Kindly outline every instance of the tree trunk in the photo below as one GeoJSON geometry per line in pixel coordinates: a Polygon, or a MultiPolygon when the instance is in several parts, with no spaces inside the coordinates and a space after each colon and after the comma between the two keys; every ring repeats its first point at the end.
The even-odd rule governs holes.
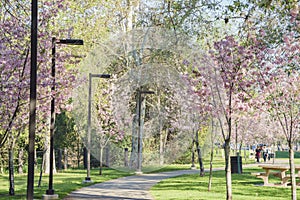
{"type": "MultiPolygon", "coordinates": [[[[244,148],[244,157],[245,163],[247,161],[246,148],[244,148]]],[[[250,151],[250,146],[248,144],[247,146],[249,150],[249,153],[250,151]]],[[[250,157],[250,153],[249,154],[250,157]]]]}
{"type": "Polygon", "coordinates": [[[291,141],[288,141],[289,149],[289,162],[290,166],[291,182],[291,188],[292,200],[296,200],[297,199],[296,186],[295,172],[294,155],[293,145],[291,141]]]}
{"type": "Polygon", "coordinates": [[[100,150],[100,164],[99,175],[102,175],[103,159],[103,148],[101,145],[100,150]]]}
{"type": "Polygon", "coordinates": [[[0,147],[0,173],[3,174],[4,172],[4,166],[3,168],[4,164],[4,161],[1,149],[0,147]]]}
{"type": "Polygon", "coordinates": [[[198,160],[200,168],[200,176],[203,177],[205,175],[203,163],[202,159],[201,150],[199,146],[197,148],[198,160]]]}
{"type": "Polygon", "coordinates": [[[211,147],[210,162],[209,176],[208,191],[211,191],[212,179],[212,174],[213,164],[214,148],[214,132],[215,134],[214,126],[214,122],[212,117],[211,124],[211,147]]]}
{"type": "MultiPolygon", "coordinates": [[[[64,149],[64,170],[67,170],[68,166],[68,152],[66,146],[64,149]]],[[[79,167],[79,162],[78,164],[78,169],[79,167]]]]}
{"type": "Polygon", "coordinates": [[[195,142],[194,138],[192,141],[192,147],[191,151],[192,155],[192,162],[191,169],[196,169],[195,164],[195,149],[194,148],[195,142]]]}
{"type": "MultiPolygon", "coordinates": [[[[34,162],[35,168],[36,170],[38,166],[37,159],[37,151],[35,147],[34,152],[34,162]]],[[[44,157],[44,152],[43,155],[44,157]]]]}
{"type": "Polygon", "coordinates": [[[135,11],[135,10],[139,8],[139,1],[135,1],[127,0],[126,3],[126,10],[123,17],[126,18],[126,19],[123,25],[122,23],[123,29],[123,31],[126,32],[130,31],[134,28],[136,20],[135,11]]]}
{"type": "Polygon", "coordinates": [[[235,155],[238,155],[236,156],[241,155],[242,151],[243,143],[241,142],[238,150],[238,154],[235,155]]]}
{"type": "Polygon", "coordinates": [[[81,150],[79,140],[77,143],[77,168],[80,168],[80,164],[81,150]]]}
{"type": "Polygon", "coordinates": [[[137,169],[138,145],[138,134],[139,130],[138,124],[139,108],[138,104],[139,104],[138,94],[136,97],[136,113],[133,119],[132,126],[132,134],[131,149],[130,160],[129,165],[130,169],[137,169]]]}
{"type": "Polygon", "coordinates": [[[14,152],[12,146],[14,145],[11,145],[10,149],[9,147],[9,180],[10,184],[9,189],[9,195],[15,195],[14,186],[14,162],[13,164],[14,156],[14,152]]]}
{"type": "Polygon", "coordinates": [[[230,139],[226,139],[225,141],[225,145],[224,149],[225,153],[225,166],[226,180],[226,184],[227,200],[232,200],[232,188],[231,171],[230,154],[230,139]]]}
{"type": "Polygon", "coordinates": [[[159,160],[160,158],[159,163],[161,167],[164,163],[164,144],[163,131],[162,131],[160,126],[159,141],[160,141],[159,148],[159,160]]]}
{"type": "Polygon", "coordinates": [[[130,169],[137,169],[137,162],[138,144],[138,123],[137,125],[138,119],[138,112],[137,110],[136,115],[133,119],[132,128],[132,134],[131,149],[130,160],[129,165],[130,169]]]}
{"type": "Polygon", "coordinates": [[[198,131],[196,131],[196,142],[195,140],[197,149],[198,160],[200,168],[200,175],[201,177],[205,175],[204,170],[203,162],[202,159],[201,150],[199,144],[198,131]]]}
{"type": "Polygon", "coordinates": [[[58,149],[58,170],[61,170],[62,168],[62,149],[58,149]]]}
{"type": "MultiPolygon", "coordinates": [[[[43,168],[45,170],[44,172],[45,174],[49,174],[50,170],[50,135],[47,134],[45,137],[45,141],[44,148],[46,150],[44,154],[43,154],[45,162],[44,164],[45,164],[43,168]]],[[[56,173],[55,156],[55,151],[53,148],[53,173],[56,173]]]]}
{"type": "Polygon", "coordinates": [[[24,151],[21,147],[18,151],[18,172],[19,174],[23,174],[23,170],[24,162],[23,158],[24,156],[24,151]]]}
{"type": "MultiPolygon", "coordinates": [[[[129,167],[132,169],[137,169],[138,165],[137,166],[138,156],[138,133],[139,129],[138,124],[138,116],[140,111],[138,109],[138,104],[139,102],[138,95],[137,93],[136,100],[136,114],[134,118],[133,117],[132,128],[132,139],[130,160],[129,167]]],[[[124,33],[125,33],[132,30],[133,29],[134,19],[134,6],[133,6],[131,1],[127,0],[126,3],[126,9],[123,17],[127,18],[126,19],[124,24],[122,24],[124,33]]],[[[130,45],[128,44],[127,44],[128,46],[130,45]]],[[[139,62],[138,66],[140,64],[139,62]]]]}
{"type": "Polygon", "coordinates": [[[44,170],[43,169],[44,165],[45,167],[45,159],[44,158],[45,152],[43,152],[42,161],[40,169],[40,173],[38,183],[38,187],[41,187],[42,175],[44,170]]]}
{"type": "Polygon", "coordinates": [[[110,159],[109,159],[110,157],[109,153],[110,155],[110,148],[109,144],[110,143],[106,144],[105,151],[105,164],[108,168],[110,165],[110,159]]]}
{"type": "MultiPolygon", "coordinates": [[[[238,157],[238,129],[237,131],[238,126],[236,120],[235,122],[235,137],[236,135],[235,142],[236,142],[235,147],[235,153],[238,157]]],[[[240,146],[241,148],[241,145],[240,146]]]]}
{"type": "Polygon", "coordinates": [[[50,168],[50,160],[49,155],[50,157],[49,152],[47,149],[46,151],[44,151],[43,157],[44,163],[43,161],[44,166],[41,168],[43,169],[45,174],[49,174],[50,168]]]}
{"type": "Polygon", "coordinates": [[[212,168],[213,164],[213,160],[214,152],[214,148],[213,143],[211,149],[210,163],[209,178],[208,191],[211,191],[212,178],[212,174],[213,170],[212,172],[213,166],[212,168]]]}
{"type": "Polygon", "coordinates": [[[157,102],[158,115],[159,117],[158,116],[159,124],[159,164],[161,167],[164,163],[164,139],[163,135],[164,137],[163,130],[163,120],[164,116],[162,116],[163,114],[160,107],[161,107],[160,94],[160,90],[157,90],[156,92],[158,97],[157,102]]]}
{"type": "MultiPolygon", "coordinates": [[[[50,170],[50,155],[49,153],[50,149],[47,149],[47,150],[44,155],[44,158],[43,159],[45,160],[43,169],[46,171],[43,173],[48,174],[49,174],[50,170]]],[[[53,173],[56,173],[55,159],[55,155],[53,155],[53,173]]],[[[54,154],[54,150],[52,153],[54,154]]]]}

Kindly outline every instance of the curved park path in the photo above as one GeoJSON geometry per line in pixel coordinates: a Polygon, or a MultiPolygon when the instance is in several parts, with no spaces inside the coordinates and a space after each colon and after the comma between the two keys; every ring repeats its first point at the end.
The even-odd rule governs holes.
{"type": "Polygon", "coordinates": [[[71,193],[64,199],[67,200],[79,200],[90,199],[113,200],[125,200],[144,199],[151,200],[154,198],[150,194],[149,189],[154,185],[164,179],[181,175],[186,174],[194,174],[199,173],[199,170],[178,170],[180,171],[175,171],[158,173],[137,175],[129,176],[111,180],[93,185],[86,187],[84,187],[71,193]]]}
{"type": "MultiPolygon", "coordinates": [[[[143,200],[141,199],[154,200],[149,191],[151,187],[159,182],[164,179],[168,178],[182,175],[187,174],[194,174],[199,173],[199,169],[196,170],[180,170],[176,171],[147,174],[129,176],[111,180],[93,185],[76,190],[69,194],[64,200],[84,200],[88,199],[115,200],[143,200]]],[[[258,164],[251,164],[249,165],[242,166],[244,167],[254,166],[258,164]]],[[[224,170],[224,168],[215,168],[214,171],[219,170],[224,170]]],[[[206,173],[209,171],[205,171],[206,173]]]]}

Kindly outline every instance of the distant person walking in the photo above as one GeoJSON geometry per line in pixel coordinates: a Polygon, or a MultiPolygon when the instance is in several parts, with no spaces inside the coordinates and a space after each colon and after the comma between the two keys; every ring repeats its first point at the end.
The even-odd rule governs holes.
{"type": "Polygon", "coordinates": [[[262,154],[264,162],[266,162],[268,156],[268,152],[267,151],[266,146],[263,146],[262,150],[262,154]]]}
{"type": "Polygon", "coordinates": [[[255,149],[255,153],[256,161],[259,162],[260,162],[260,158],[261,150],[257,145],[256,151],[255,149]]]}
{"type": "Polygon", "coordinates": [[[268,160],[269,162],[271,157],[272,157],[272,153],[271,148],[267,148],[267,152],[268,160]]]}

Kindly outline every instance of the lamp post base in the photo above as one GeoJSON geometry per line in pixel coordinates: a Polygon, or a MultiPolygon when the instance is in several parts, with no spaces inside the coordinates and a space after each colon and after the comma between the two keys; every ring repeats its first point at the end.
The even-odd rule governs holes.
{"type": "Polygon", "coordinates": [[[90,177],[86,177],[84,181],[82,182],[85,183],[92,183],[93,182],[90,177]]]}
{"type": "Polygon", "coordinates": [[[48,194],[44,194],[42,197],[43,200],[50,200],[55,199],[59,199],[59,198],[58,194],[50,194],[52,195],[48,194]]]}
{"type": "Polygon", "coordinates": [[[138,175],[142,175],[144,173],[141,171],[136,171],[135,174],[138,175]]]}

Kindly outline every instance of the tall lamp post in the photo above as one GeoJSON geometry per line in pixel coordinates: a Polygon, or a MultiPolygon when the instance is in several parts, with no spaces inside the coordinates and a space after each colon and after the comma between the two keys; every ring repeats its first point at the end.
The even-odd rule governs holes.
{"type": "Polygon", "coordinates": [[[152,91],[143,91],[139,90],[138,93],[138,148],[137,169],[136,174],[141,174],[142,172],[142,155],[142,136],[141,115],[141,108],[142,94],[154,94],[154,92],[152,91]]]}
{"type": "MultiPolygon", "coordinates": [[[[54,143],[54,139],[55,119],[55,93],[54,95],[55,89],[55,64],[56,44],[76,45],[83,45],[83,40],[77,39],[56,39],[54,36],[52,39],[52,70],[51,74],[53,79],[53,83],[51,89],[52,96],[51,105],[51,115],[50,134],[50,161],[49,180],[49,186],[47,192],[46,190],[46,195],[54,195],[54,191],[53,186],[53,157],[54,143]]],[[[58,195],[55,195],[56,196],[58,197],[58,195]]]]}
{"type": "Polygon", "coordinates": [[[108,74],[95,74],[89,73],[89,83],[88,100],[88,111],[87,128],[87,176],[84,181],[85,182],[92,182],[91,178],[90,177],[90,159],[91,141],[91,108],[92,84],[92,78],[110,78],[110,75],[108,74]]]}
{"type": "Polygon", "coordinates": [[[31,57],[30,80],[30,100],[29,123],[29,132],[28,159],[27,192],[27,200],[32,200],[34,195],[34,186],[33,188],[34,180],[34,155],[35,137],[36,115],[36,93],[37,71],[37,49],[38,17],[38,0],[32,0],[32,3],[31,8],[32,6],[31,15],[31,57]]]}

